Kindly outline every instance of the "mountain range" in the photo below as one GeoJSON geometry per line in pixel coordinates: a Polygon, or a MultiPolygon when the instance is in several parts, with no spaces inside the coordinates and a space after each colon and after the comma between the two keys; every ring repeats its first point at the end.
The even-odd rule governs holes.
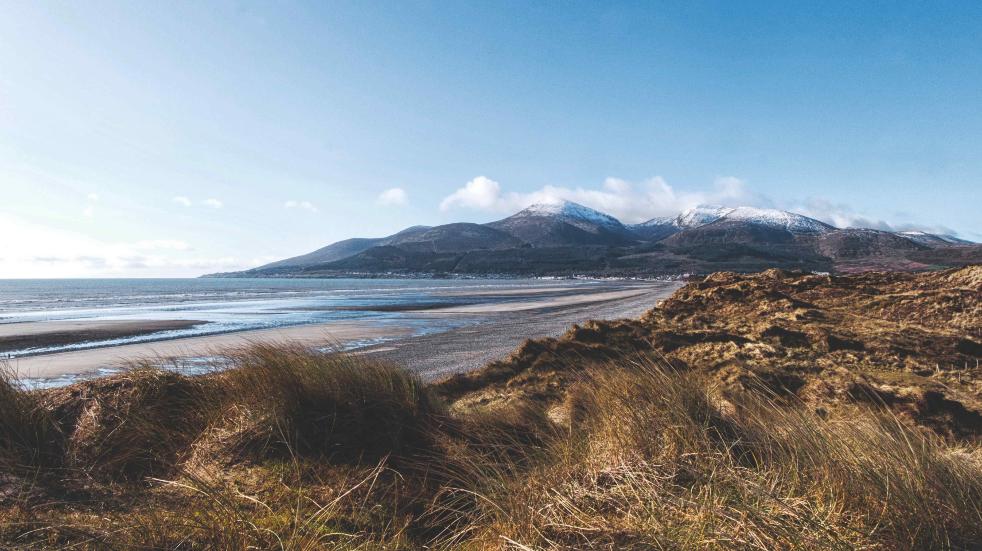
{"type": "Polygon", "coordinates": [[[982,262],[982,245],[951,236],[919,232],[895,232],[863,228],[837,228],[807,216],[781,210],[746,207],[698,206],[673,217],[657,218],[638,224],[624,224],[610,215],[570,201],[536,204],[506,218],[485,224],[454,223],[437,226],[413,226],[387,237],[345,239],[314,251],[240,272],[212,274],[205,277],[461,276],[468,275],[541,276],[664,276],[725,270],[746,272],[775,267],[827,272],[855,272],[873,269],[896,270],[920,270],[982,262]]]}

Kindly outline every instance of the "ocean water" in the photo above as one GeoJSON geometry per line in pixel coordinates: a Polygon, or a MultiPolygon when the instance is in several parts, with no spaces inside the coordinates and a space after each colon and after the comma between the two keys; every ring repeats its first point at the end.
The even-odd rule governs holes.
{"type": "MultiPolygon", "coordinates": [[[[199,322],[191,327],[116,339],[91,341],[47,347],[5,351],[2,356],[12,358],[71,350],[239,331],[319,323],[341,320],[368,320],[380,324],[396,323],[414,328],[417,333],[443,330],[475,321],[464,317],[429,317],[402,311],[412,308],[429,308],[459,304],[498,302],[528,299],[515,291],[554,288],[556,281],[543,280],[280,279],[94,279],[90,280],[0,280],[0,325],[27,322],[91,320],[191,320],[199,322]]],[[[563,286],[598,284],[590,281],[563,281],[563,286]]]]}

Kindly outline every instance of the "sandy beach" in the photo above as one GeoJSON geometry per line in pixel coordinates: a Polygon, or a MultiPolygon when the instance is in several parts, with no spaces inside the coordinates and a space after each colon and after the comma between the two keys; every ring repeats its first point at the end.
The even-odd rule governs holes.
{"type": "MultiPolygon", "coordinates": [[[[464,372],[480,368],[489,362],[507,357],[526,339],[561,335],[573,325],[593,319],[621,319],[638,317],[672,294],[682,284],[674,282],[653,282],[636,289],[620,291],[602,291],[572,297],[568,296],[508,304],[489,312],[481,305],[487,316],[486,322],[445,332],[413,337],[364,348],[362,352],[396,363],[419,374],[424,380],[435,380],[457,372],[464,372]]],[[[447,310],[477,312],[479,307],[447,308],[447,310]]]]}
{"type": "MultiPolygon", "coordinates": [[[[212,356],[221,349],[254,343],[290,341],[313,347],[358,345],[360,353],[375,354],[399,363],[429,378],[451,372],[477,368],[489,361],[505,355],[524,339],[559,334],[572,324],[591,319],[608,319],[637,316],[671,293],[679,284],[652,282],[613,289],[601,285],[588,289],[558,286],[513,293],[520,296],[507,302],[469,303],[437,308],[431,305],[403,311],[404,317],[380,323],[375,321],[340,321],[218,334],[29,356],[9,360],[9,365],[21,378],[45,379],[123,367],[142,358],[179,358],[212,356]],[[421,335],[417,335],[420,325],[440,326],[439,320],[467,319],[465,327],[421,335]]],[[[182,327],[195,323],[183,320],[126,321],[83,321],[65,322],[32,322],[0,326],[0,342],[22,342],[27,339],[43,342],[68,342],[94,335],[130,335],[182,327]]]]}

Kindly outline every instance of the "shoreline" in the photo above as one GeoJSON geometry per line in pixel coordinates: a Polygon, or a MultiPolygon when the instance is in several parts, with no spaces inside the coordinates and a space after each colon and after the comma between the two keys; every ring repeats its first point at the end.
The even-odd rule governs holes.
{"type": "MultiPolygon", "coordinates": [[[[17,322],[0,325],[0,359],[5,354],[28,349],[61,346],[123,338],[143,336],[165,331],[188,329],[208,322],[198,320],[86,320],[17,322]]],[[[40,352],[35,355],[41,355],[49,352],[40,352]]]]}
{"type": "Polygon", "coordinates": [[[174,358],[192,358],[213,356],[222,349],[244,346],[256,342],[272,342],[289,341],[311,346],[323,346],[340,345],[354,341],[407,336],[412,330],[408,327],[385,327],[372,322],[339,321],[324,323],[266,329],[240,331],[156,341],[51,353],[10,359],[6,362],[19,379],[51,379],[73,375],[84,375],[104,369],[121,369],[134,362],[149,358],[169,359],[174,358]]]}
{"type": "MultiPolygon", "coordinates": [[[[659,282],[625,289],[593,288],[558,295],[547,292],[536,298],[534,291],[504,302],[450,304],[438,308],[425,304],[402,311],[399,317],[387,319],[345,320],[263,329],[253,329],[24,356],[5,362],[18,378],[35,381],[81,378],[120,369],[141,359],[188,359],[214,357],[221,349],[243,346],[256,342],[276,342],[289,341],[312,347],[353,347],[361,353],[376,354],[402,364],[415,371],[440,373],[480,367],[474,358],[490,359],[489,353],[503,354],[526,338],[549,336],[561,333],[569,325],[592,319],[635,317],[669,295],[680,284],[671,282],[659,282]],[[434,357],[420,362],[427,346],[460,348],[455,354],[444,355],[434,352],[434,357]],[[487,339],[474,337],[487,334],[487,339]],[[500,332],[506,327],[508,334],[500,332]]],[[[43,334],[45,323],[62,324],[67,322],[33,322],[39,324],[31,330],[43,334]]],[[[68,322],[82,325],[106,322],[68,322]]]]}

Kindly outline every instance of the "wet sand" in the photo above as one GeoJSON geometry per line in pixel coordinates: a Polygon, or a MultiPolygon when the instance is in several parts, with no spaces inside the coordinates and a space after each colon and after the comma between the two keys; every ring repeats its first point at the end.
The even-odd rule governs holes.
{"type": "Polygon", "coordinates": [[[599,303],[612,301],[650,294],[650,288],[636,288],[627,290],[604,292],[569,294],[565,296],[543,298],[532,300],[515,301],[504,303],[455,305],[435,310],[442,313],[473,314],[480,314],[497,313],[561,307],[587,303],[599,303]]]}
{"type": "Polygon", "coordinates": [[[135,320],[115,321],[98,320],[96,321],[61,321],[0,324],[0,353],[29,348],[38,348],[73,344],[82,342],[139,336],[161,331],[185,329],[204,322],[193,320],[135,320]]]}
{"type": "Polygon", "coordinates": [[[241,346],[256,342],[297,342],[311,347],[320,346],[341,345],[355,341],[409,336],[412,332],[411,327],[381,326],[364,322],[336,322],[328,324],[318,324],[247,331],[183,338],[161,341],[56,353],[12,359],[8,363],[20,378],[52,378],[72,374],[81,374],[101,369],[124,367],[129,363],[144,358],[175,358],[212,356],[222,349],[241,346]]]}
{"type": "MultiPolygon", "coordinates": [[[[537,298],[530,293],[507,302],[460,304],[439,308],[427,303],[420,309],[406,311],[404,324],[398,319],[382,324],[372,321],[346,321],[191,337],[24,357],[8,361],[10,366],[21,378],[50,378],[120,367],[141,358],[171,358],[212,356],[222,348],[241,346],[254,342],[291,341],[314,347],[385,341],[359,348],[359,353],[372,354],[398,363],[430,380],[450,373],[478,368],[490,361],[505,356],[525,339],[560,334],[573,324],[592,319],[614,319],[638,316],[674,291],[680,284],[665,281],[621,285],[611,292],[610,287],[564,288],[558,285],[537,298]],[[424,335],[415,335],[417,328],[430,322],[435,326],[454,318],[467,319],[471,324],[460,328],[424,335]]],[[[101,330],[126,330],[125,326],[104,325],[114,322],[39,322],[19,325],[36,334],[71,330],[89,330],[85,324],[100,324],[101,330]]],[[[16,335],[16,329],[9,329],[7,335],[16,335]]]]}
{"type": "Polygon", "coordinates": [[[365,348],[358,351],[397,363],[419,374],[424,380],[431,381],[456,373],[478,369],[490,362],[507,357],[526,339],[559,336],[573,325],[590,320],[637,318],[678,289],[683,284],[674,282],[654,282],[640,290],[608,292],[582,296],[580,300],[563,299],[544,299],[538,306],[507,304],[489,315],[482,323],[445,332],[413,337],[365,348]]]}

